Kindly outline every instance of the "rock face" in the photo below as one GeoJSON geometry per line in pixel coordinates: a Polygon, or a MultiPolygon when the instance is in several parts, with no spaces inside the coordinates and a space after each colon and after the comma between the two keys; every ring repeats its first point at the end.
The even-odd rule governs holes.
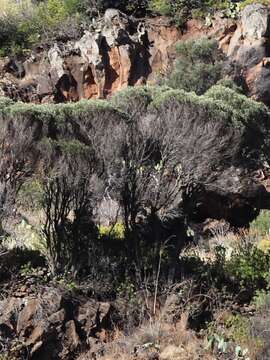
{"type": "Polygon", "coordinates": [[[78,41],[70,42],[63,44],[57,43],[47,51],[43,50],[33,53],[26,61],[4,60],[0,66],[0,83],[3,93],[13,98],[18,98],[24,101],[43,102],[51,102],[74,101],[84,98],[106,98],[116,91],[126,86],[144,84],[152,72],[157,72],[162,70],[168,62],[170,50],[181,36],[180,31],[174,27],[170,27],[166,22],[149,25],[149,33],[146,24],[129,18],[117,10],[107,9],[104,18],[97,22],[93,22],[91,26],[78,41]]]}
{"type": "Polygon", "coordinates": [[[154,82],[158,74],[166,72],[174,60],[175,56],[175,44],[179,41],[206,36],[217,38],[222,49],[228,56],[230,60],[237,63],[242,70],[242,74],[246,82],[247,92],[255,99],[270,104],[270,56],[269,52],[270,34],[269,18],[270,14],[270,8],[259,4],[246,6],[238,21],[223,18],[218,14],[213,18],[211,27],[207,27],[201,22],[194,20],[188,21],[187,30],[183,35],[176,27],[171,25],[168,19],[160,18],[148,19],[143,22],[128,17],[124,14],[114,9],[108,9],[102,19],[94,22],[79,40],[55,44],[48,50],[40,49],[24,60],[12,59],[3,59],[0,64],[0,94],[25,101],[40,102],[53,102],[76,101],[83,98],[105,98],[128,85],[133,86],[154,82]]]}
{"type": "Polygon", "coordinates": [[[105,332],[111,328],[112,320],[115,309],[110,303],[104,303],[89,299],[74,297],[56,287],[40,286],[38,290],[40,294],[22,291],[15,292],[13,296],[6,299],[0,302],[0,352],[10,356],[10,358],[23,359],[51,360],[56,359],[74,359],[76,354],[83,349],[90,349],[93,342],[104,336],[105,332]]]}
{"type": "Polygon", "coordinates": [[[260,4],[253,4],[245,7],[241,14],[241,18],[233,35],[227,50],[228,56],[236,61],[244,70],[247,87],[250,95],[256,100],[262,101],[268,105],[270,105],[270,59],[269,49],[270,39],[270,8],[264,6],[260,4]]]}

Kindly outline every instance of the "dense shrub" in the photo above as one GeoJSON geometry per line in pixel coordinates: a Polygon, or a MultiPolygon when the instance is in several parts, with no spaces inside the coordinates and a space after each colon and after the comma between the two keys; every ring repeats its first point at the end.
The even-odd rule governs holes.
{"type": "Polygon", "coordinates": [[[49,0],[37,3],[33,3],[29,0],[25,0],[18,2],[14,0],[5,0],[0,6],[0,39],[1,45],[0,52],[0,56],[9,55],[17,55],[29,50],[32,46],[45,41],[50,41],[60,36],[64,29],[66,33],[61,37],[67,39],[70,37],[78,36],[80,34],[79,25],[81,18],[79,12],[81,8],[79,0],[63,0],[59,1],[53,0],[49,0]],[[65,26],[68,21],[69,25],[65,26]],[[74,28],[76,29],[75,35],[74,28]]]}
{"type": "Polygon", "coordinates": [[[270,260],[270,254],[262,251],[252,244],[248,244],[245,246],[241,246],[233,253],[231,258],[229,262],[227,263],[226,268],[227,273],[234,278],[234,281],[238,282],[242,288],[246,290],[251,292],[251,294],[258,289],[265,288],[267,285],[267,280],[269,276],[270,260]]]}
{"type": "Polygon", "coordinates": [[[173,88],[179,88],[188,91],[195,91],[198,95],[202,94],[224,76],[224,63],[225,59],[223,54],[218,47],[218,43],[214,40],[210,40],[206,38],[204,38],[194,41],[194,40],[183,42],[177,46],[177,52],[179,55],[172,72],[168,77],[166,84],[173,88]]]}
{"type": "Polygon", "coordinates": [[[136,13],[140,16],[147,6],[146,1],[135,1],[119,0],[118,2],[107,0],[47,0],[35,2],[31,0],[24,0],[20,1],[12,0],[3,0],[0,4],[0,56],[13,55],[18,55],[26,52],[37,44],[51,42],[56,39],[65,41],[70,39],[77,38],[82,34],[82,27],[86,27],[89,23],[92,17],[103,13],[107,8],[112,7],[117,8],[127,13],[132,14],[136,13]]]}
{"type": "Polygon", "coordinates": [[[175,0],[177,1],[169,0],[149,0],[149,7],[152,12],[162,15],[172,17],[175,22],[178,26],[183,27],[187,21],[189,19],[193,17],[203,18],[217,10],[223,10],[225,16],[232,17],[237,16],[236,8],[234,3],[228,0],[217,0],[219,1],[211,0],[175,0]]]}
{"type": "MultiPolygon", "coordinates": [[[[86,269],[91,266],[92,252],[102,248],[105,255],[116,256],[111,247],[116,245],[121,259],[129,259],[128,273],[134,271],[134,265],[148,276],[162,266],[162,277],[176,267],[178,254],[187,239],[184,215],[191,196],[196,195],[194,184],[202,186],[213,181],[213,168],[225,169],[238,162],[242,164],[253,161],[259,163],[268,116],[266,107],[229,88],[218,85],[213,87],[202,96],[166,87],[148,87],[128,88],[116,95],[111,101],[81,101],[76,103],[39,105],[16,103],[0,98],[0,121],[11,125],[12,133],[2,132],[3,151],[1,180],[4,188],[18,200],[17,205],[23,206],[22,199],[30,190],[37,199],[37,206],[32,208],[38,211],[43,210],[45,225],[43,231],[49,253],[49,258],[55,271],[86,269]],[[98,211],[100,204],[112,201],[118,206],[115,218],[105,219],[108,224],[122,224],[111,231],[101,226],[98,235],[98,211]],[[246,142],[251,130],[252,136],[256,128],[261,144],[246,142]],[[18,183],[6,183],[6,179],[16,179],[18,183]],[[78,248],[84,259],[76,257],[78,248]],[[16,131],[16,139],[9,137],[16,131]],[[30,136],[25,127],[29,126],[30,136]],[[32,192],[34,184],[38,186],[32,192]],[[244,152],[241,147],[246,144],[244,152]],[[13,171],[16,176],[10,177],[13,171]]],[[[258,273],[258,280],[251,275],[235,274],[242,282],[261,281],[260,264],[254,263],[258,273]]],[[[219,264],[210,277],[217,278],[221,272],[219,264]]],[[[207,61],[212,55],[204,50],[200,55],[207,61]]],[[[33,206],[29,200],[24,203],[28,209],[33,206]]],[[[251,257],[257,259],[257,249],[251,257]]]]}
{"type": "Polygon", "coordinates": [[[260,235],[265,236],[269,234],[270,230],[270,214],[269,210],[262,210],[257,218],[252,222],[250,227],[253,231],[258,233],[260,235]]]}

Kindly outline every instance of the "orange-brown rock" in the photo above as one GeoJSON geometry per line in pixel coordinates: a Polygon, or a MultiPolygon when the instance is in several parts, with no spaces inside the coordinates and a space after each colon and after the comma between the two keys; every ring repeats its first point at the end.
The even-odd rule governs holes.
{"type": "Polygon", "coordinates": [[[156,82],[157,75],[167,73],[175,59],[175,46],[177,42],[207,36],[217,39],[221,48],[231,61],[238,64],[246,81],[247,89],[250,96],[265,103],[270,105],[270,88],[269,43],[270,39],[269,22],[270,8],[259,4],[247,6],[243,11],[239,20],[224,18],[218,13],[211,19],[211,25],[206,26],[202,21],[194,20],[188,21],[186,29],[183,33],[166,18],[162,17],[149,19],[142,21],[129,18],[118,10],[108,9],[102,19],[93,24],[79,40],[55,44],[48,50],[40,50],[35,52],[23,62],[16,59],[3,59],[0,63],[0,95],[6,95],[23,101],[42,102],[52,102],[75,101],[84,98],[106,98],[124,87],[156,82]]]}
{"type": "Polygon", "coordinates": [[[125,87],[144,84],[148,81],[154,81],[155,75],[166,70],[173,60],[173,55],[176,43],[182,36],[180,30],[170,24],[166,19],[160,18],[148,20],[144,23],[130,19],[119,11],[109,9],[102,20],[93,28],[86,31],[80,40],[61,44],[55,44],[47,51],[33,52],[31,56],[23,62],[11,60],[5,60],[10,65],[0,66],[0,82],[2,93],[11,97],[25,101],[40,102],[51,102],[76,101],[83,98],[87,99],[94,98],[105,98],[125,87]],[[22,68],[19,76],[18,67],[22,68]]]}

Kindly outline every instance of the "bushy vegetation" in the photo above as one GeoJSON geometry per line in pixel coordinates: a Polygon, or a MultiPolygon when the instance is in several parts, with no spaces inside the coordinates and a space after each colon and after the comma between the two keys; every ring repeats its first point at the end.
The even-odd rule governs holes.
{"type": "Polygon", "coordinates": [[[195,41],[193,40],[180,43],[177,47],[178,58],[172,72],[170,73],[166,82],[170,87],[183,89],[187,91],[194,91],[198,94],[201,95],[213,85],[217,83],[225,75],[224,64],[224,55],[218,47],[218,43],[214,40],[210,40],[206,38],[195,41]]]}
{"type": "Polygon", "coordinates": [[[270,214],[269,210],[262,210],[259,215],[251,224],[251,230],[255,232],[255,233],[259,233],[259,235],[267,237],[265,236],[269,235],[270,225],[270,214]]]}
{"type": "Polygon", "coordinates": [[[191,0],[193,1],[185,0],[179,0],[175,1],[169,0],[149,0],[149,7],[152,12],[166,16],[172,17],[177,25],[183,28],[188,20],[191,18],[203,18],[212,14],[216,11],[223,11],[225,16],[232,17],[232,18],[237,17],[238,13],[237,9],[237,5],[235,2],[228,0],[191,0]]]}
{"type": "MultiPolygon", "coordinates": [[[[270,249],[265,242],[268,238],[268,212],[263,211],[251,225],[250,231],[234,235],[237,240],[228,254],[226,246],[215,246],[208,256],[200,256],[197,246],[189,252],[190,243],[198,235],[189,228],[200,211],[201,195],[210,183],[218,193],[224,192],[223,183],[216,177],[221,177],[233,168],[251,172],[263,166],[269,158],[269,112],[265,106],[246,97],[230,78],[222,79],[222,59],[214,42],[204,39],[196,43],[183,44],[181,48],[183,58],[208,69],[216,70],[216,76],[205,76],[205,72],[186,72],[186,78],[179,77],[174,88],[170,87],[173,76],[166,85],[128,88],[118,93],[108,101],[80,101],[76,103],[35,105],[21,103],[0,97],[0,198],[1,248],[5,256],[0,265],[0,281],[7,281],[17,274],[23,279],[35,276],[42,285],[52,281],[73,294],[84,290],[100,298],[120,299],[126,303],[125,314],[129,326],[122,327],[126,332],[147,320],[157,319],[159,300],[170,296],[176,301],[170,322],[179,323],[181,316],[185,313],[187,326],[205,336],[208,346],[196,345],[204,355],[209,353],[229,359],[246,359],[252,351],[261,351],[264,347],[260,336],[252,335],[253,324],[239,310],[251,303],[260,311],[269,307],[269,287],[270,249]],[[222,323],[218,314],[225,309],[230,309],[222,323]]],[[[159,333],[152,341],[164,341],[159,333]]],[[[253,218],[259,212],[254,208],[253,218]]],[[[229,214],[227,220],[232,221],[229,214]]]]}
{"type": "MultiPolygon", "coordinates": [[[[109,252],[104,257],[116,255],[114,247],[120,248],[122,259],[132,259],[130,265],[147,272],[163,267],[164,274],[175,270],[178,251],[188,238],[183,214],[173,209],[180,205],[185,210],[185,199],[189,199],[193,184],[203,184],[211,181],[213,166],[226,169],[233,161],[240,164],[264,161],[264,156],[259,160],[258,153],[264,145],[263,140],[242,152],[238,140],[233,147],[234,137],[241,136],[243,142],[256,130],[259,134],[265,132],[268,115],[266,108],[229,88],[219,85],[211,88],[204,96],[164,87],[129,88],[118,94],[110,101],[83,101],[71,104],[51,105],[31,105],[1,100],[1,118],[5,125],[1,131],[1,149],[2,153],[0,178],[3,191],[1,201],[1,217],[11,216],[9,211],[13,204],[29,207],[28,191],[36,195],[36,202],[31,198],[31,208],[41,212],[43,220],[40,224],[40,232],[47,245],[48,259],[53,273],[70,270],[76,275],[81,269],[94,268],[92,262],[101,251],[109,252]],[[101,203],[107,205],[105,221],[111,223],[108,228],[98,224],[103,215],[98,209],[102,208],[101,203]],[[223,141],[217,141],[223,132],[223,141]],[[78,257],[78,249],[84,256],[78,257]],[[194,137],[194,125],[197,129],[194,137]]],[[[247,285],[252,283],[257,287],[253,274],[249,274],[249,267],[258,269],[258,282],[262,282],[261,271],[266,271],[267,261],[258,250],[254,250],[250,259],[244,254],[240,254],[243,258],[241,273],[232,274],[247,285]],[[252,262],[255,258],[259,260],[258,266],[252,262]]],[[[203,56],[208,58],[207,52],[202,51],[203,56]]]]}
{"type": "MultiPolygon", "coordinates": [[[[212,250],[210,261],[195,254],[185,254],[186,245],[198,236],[188,228],[200,211],[200,195],[209,184],[216,187],[217,194],[224,192],[223,184],[218,178],[232,169],[252,171],[262,167],[269,159],[269,112],[265,106],[246,97],[234,76],[234,70],[225,68],[226,61],[213,40],[204,39],[182,43],[178,48],[179,58],[174,69],[160,86],[147,86],[128,88],[117,93],[109,100],[88,101],[60,104],[27,104],[0,97],[0,211],[1,247],[9,254],[11,247],[18,249],[18,267],[3,265],[3,281],[12,276],[13,268],[21,277],[40,276],[40,266],[46,262],[47,269],[39,281],[45,283],[52,280],[70,292],[80,292],[80,283],[86,283],[92,294],[100,293],[108,299],[120,298],[128,303],[125,316],[132,318],[130,327],[137,326],[142,320],[158,314],[158,296],[172,293],[177,297],[181,311],[188,313],[188,324],[193,329],[206,331],[212,353],[230,347],[228,354],[237,353],[243,357],[245,343],[250,340],[250,323],[233,313],[221,331],[213,322],[215,313],[224,305],[235,303],[240,306],[253,300],[258,309],[268,305],[270,256],[268,242],[268,213],[263,211],[252,224],[249,235],[240,236],[241,240],[228,255],[226,247],[218,246],[212,250]],[[176,293],[172,285],[185,279],[176,293]],[[28,255],[34,254],[33,262],[28,255]]],[[[44,20],[53,31],[63,19],[79,18],[80,6],[74,2],[62,2],[59,8],[52,0],[33,7],[32,2],[25,3],[27,11],[35,11],[43,6],[43,12],[50,11],[54,14],[44,20]]],[[[232,226],[242,226],[241,221],[234,223],[227,213],[232,226]]],[[[253,218],[259,212],[254,208],[253,218]]]]}
{"type": "Polygon", "coordinates": [[[83,20],[83,9],[80,0],[60,0],[62,1],[51,0],[35,3],[30,0],[25,0],[18,2],[14,0],[3,0],[0,5],[0,22],[1,28],[0,35],[1,49],[0,56],[20,54],[30,49],[34,45],[55,39],[60,38],[66,39],[76,37],[80,34],[80,29],[79,25],[83,20]]]}

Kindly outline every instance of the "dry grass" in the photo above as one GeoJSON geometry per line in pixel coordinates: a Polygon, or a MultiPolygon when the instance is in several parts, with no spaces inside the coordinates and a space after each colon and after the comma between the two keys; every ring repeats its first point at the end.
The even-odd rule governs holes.
{"type": "MultiPolygon", "coordinates": [[[[180,321],[174,325],[166,323],[161,318],[144,324],[132,334],[128,336],[121,334],[117,340],[107,345],[105,349],[105,353],[103,357],[100,357],[101,360],[145,360],[149,359],[172,360],[198,360],[196,359],[215,360],[205,349],[205,345],[204,341],[198,338],[193,331],[187,329],[187,324],[188,314],[183,313],[180,321]]],[[[80,355],[79,360],[88,360],[93,359],[91,353],[80,355]]]]}

